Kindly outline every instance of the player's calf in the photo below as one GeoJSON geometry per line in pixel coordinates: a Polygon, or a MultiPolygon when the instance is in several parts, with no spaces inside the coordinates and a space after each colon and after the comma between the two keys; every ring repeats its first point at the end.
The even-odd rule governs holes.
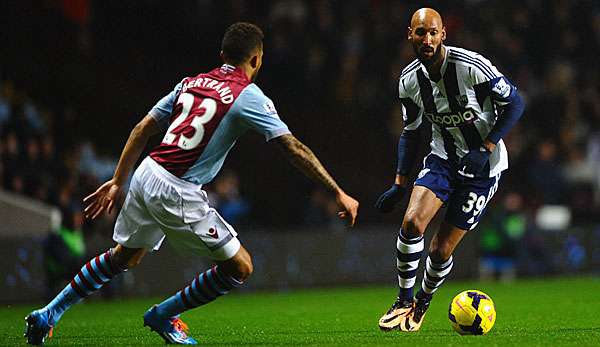
{"type": "Polygon", "coordinates": [[[410,332],[418,331],[422,325],[425,314],[429,307],[432,297],[435,292],[442,284],[449,273],[450,273],[453,266],[453,260],[452,256],[442,262],[433,261],[430,254],[427,259],[421,290],[416,294],[414,308],[410,313],[406,315],[404,320],[399,327],[401,331],[410,332]]]}
{"type": "Polygon", "coordinates": [[[127,270],[127,266],[138,264],[146,251],[138,249],[128,249],[118,245],[118,246],[105,252],[95,257],[82,266],[80,270],[74,277],[70,283],[45,307],[39,310],[31,312],[27,317],[27,325],[25,334],[30,344],[42,344],[46,337],[56,325],[64,313],[73,305],[81,301],[94,293],[111,280],[115,276],[127,270]]]}
{"type": "Polygon", "coordinates": [[[220,270],[219,266],[215,266],[210,269],[200,274],[187,286],[169,298],[165,300],[155,307],[156,315],[162,319],[171,319],[188,310],[205,305],[228,293],[232,289],[240,286],[244,283],[231,276],[225,274],[220,270]]]}
{"type": "Polygon", "coordinates": [[[187,286],[158,305],[153,306],[144,316],[144,325],[149,327],[160,335],[167,343],[182,344],[196,344],[195,340],[187,335],[187,326],[178,318],[180,314],[186,311],[209,303],[226,294],[233,289],[242,285],[244,280],[252,274],[253,268],[250,256],[244,247],[240,247],[236,254],[231,258],[201,273],[187,286]]]}
{"type": "Polygon", "coordinates": [[[380,330],[388,331],[397,328],[401,323],[412,308],[413,298],[413,287],[415,283],[418,266],[424,247],[424,243],[423,236],[418,236],[415,238],[408,237],[403,229],[400,229],[396,245],[397,251],[397,265],[398,281],[400,289],[396,301],[386,313],[380,318],[379,323],[380,330]]]}
{"type": "Polygon", "coordinates": [[[228,293],[232,289],[240,286],[244,283],[237,279],[224,273],[218,265],[200,274],[187,286],[175,294],[158,305],[153,306],[144,316],[144,325],[149,327],[160,335],[167,343],[184,344],[196,344],[195,340],[187,336],[187,326],[178,318],[181,313],[194,308],[205,305],[228,293]]]}

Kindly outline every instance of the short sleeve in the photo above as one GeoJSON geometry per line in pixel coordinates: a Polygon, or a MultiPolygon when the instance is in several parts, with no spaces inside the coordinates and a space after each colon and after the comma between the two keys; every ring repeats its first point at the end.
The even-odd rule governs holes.
{"type": "Polygon", "coordinates": [[[479,54],[475,54],[470,58],[470,62],[472,65],[470,71],[470,76],[473,85],[477,85],[482,83],[487,82],[493,79],[503,76],[493,64],[487,59],[479,54]]]}
{"type": "Polygon", "coordinates": [[[280,136],[291,133],[285,123],[281,120],[273,103],[255,84],[251,84],[244,89],[237,99],[234,106],[238,117],[240,117],[241,121],[248,126],[258,132],[264,135],[267,141],[280,136]]]}
{"type": "Polygon", "coordinates": [[[162,130],[166,130],[168,127],[169,120],[175,103],[178,95],[182,88],[182,82],[178,83],[172,91],[157,102],[155,106],[149,111],[149,115],[158,123],[162,130]]]}
{"type": "Polygon", "coordinates": [[[422,121],[422,113],[420,108],[409,96],[406,89],[406,80],[401,78],[399,81],[399,98],[401,102],[402,108],[402,115],[404,123],[404,129],[409,130],[413,130],[417,129],[420,125],[422,121]]]}

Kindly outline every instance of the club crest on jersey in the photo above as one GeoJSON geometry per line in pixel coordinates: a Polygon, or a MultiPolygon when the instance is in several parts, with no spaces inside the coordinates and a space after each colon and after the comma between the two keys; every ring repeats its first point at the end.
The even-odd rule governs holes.
{"type": "Polygon", "coordinates": [[[439,113],[435,114],[429,113],[425,113],[425,117],[432,123],[434,123],[444,127],[455,127],[459,126],[463,124],[469,124],[473,122],[477,119],[477,115],[473,110],[469,109],[465,109],[456,113],[439,113]]]}
{"type": "Polygon", "coordinates": [[[455,97],[459,106],[463,108],[467,106],[468,102],[468,98],[467,95],[457,95],[455,97]]]}
{"type": "Polygon", "coordinates": [[[263,105],[263,107],[267,115],[269,115],[273,116],[273,115],[277,116],[277,112],[273,103],[271,100],[267,100],[263,105]]]}

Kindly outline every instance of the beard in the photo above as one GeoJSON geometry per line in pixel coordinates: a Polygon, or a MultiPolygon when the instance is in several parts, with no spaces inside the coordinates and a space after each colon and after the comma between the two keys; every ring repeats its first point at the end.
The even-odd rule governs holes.
{"type": "Polygon", "coordinates": [[[432,56],[431,57],[427,56],[426,56],[422,53],[417,45],[413,44],[413,49],[415,53],[416,56],[423,65],[428,66],[432,65],[432,64],[440,59],[441,59],[441,46],[442,48],[441,42],[435,49],[432,56]]]}

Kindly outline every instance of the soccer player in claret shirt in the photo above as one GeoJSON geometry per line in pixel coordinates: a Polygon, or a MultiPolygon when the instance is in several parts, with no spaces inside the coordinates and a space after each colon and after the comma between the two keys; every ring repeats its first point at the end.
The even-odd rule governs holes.
{"type": "Polygon", "coordinates": [[[408,189],[408,174],[415,161],[415,154],[420,131],[430,127],[432,134],[431,149],[415,182],[397,240],[397,273],[400,290],[397,299],[379,321],[379,327],[383,330],[419,331],[433,295],[453,267],[453,251],[464,235],[475,228],[484,212],[486,206],[496,191],[501,174],[508,166],[507,152],[502,138],[523,114],[524,106],[516,88],[487,59],[472,51],[444,45],[446,34],[440,15],[433,9],[423,8],[413,14],[408,32],[408,39],[412,45],[417,58],[403,70],[399,79],[399,95],[403,110],[404,128],[398,143],[398,165],[394,185],[379,197],[376,206],[381,212],[390,212],[408,189]],[[445,218],[430,242],[421,289],[413,296],[413,288],[424,245],[423,234],[435,214],[444,205],[448,206],[445,218]]]}
{"type": "Polygon", "coordinates": [[[164,134],[163,140],[142,162],[133,175],[128,193],[115,225],[113,237],[117,245],[89,261],[66,287],[46,306],[26,316],[26,335],[28,343],[41,345],[67,309],[93,293],[118,274],[138,265],[148,250],[157,250],[166,236],[174,247],[205,255],[216,261],[216,265],[200,274],[186,287],[161,303],[150,308],[143,316],[144,324],[160,335],[167,343],[184,344],[196,344],[195,340],[186,334],[186,327],[178,317],[182,312],[206,304],[244,284],[253,271],[251,256],[236,237],[236,231],[210,206],[202,186],[212,180],[221,168],[227,154],[238,138],[249,129],[262,133],[269,142],[277,145],[296,167],[333,193],[340,208],[339,217],[349,219],[349,224],[354,225],[359,203],[344,192],[321,164],[312,151],[293,136],[279,116],[271,100],[253,83],[261,67],[263,52],[263,33],[257,26],[247,23],[236,23],[229,27],[223,36],[221,56],[225,64],[209,72],[185,78],[171,92],[157,103],[132,131],[122,153],[113,177],[84,199],[87,204],[85,215],[93,220],[105,212],[110,213],[133,166],[138,159],[150,136],[160,133],[164,134]]]}

